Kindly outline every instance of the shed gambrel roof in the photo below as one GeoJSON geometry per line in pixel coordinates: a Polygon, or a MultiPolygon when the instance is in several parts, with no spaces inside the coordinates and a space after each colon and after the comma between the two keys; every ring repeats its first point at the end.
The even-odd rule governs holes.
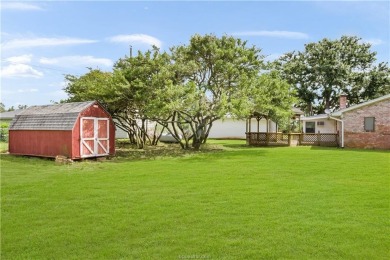
{"type": "Polygon", "coordinates": [[[19,114],[14,117],[10,124],[9,130],[72,130],[78,117],[79,113],[97,102],[95,101],[89,101],[85,102],[78,102],[59,104],[54,105],[34,106],[28,108],[23,111],[19,114]]]}

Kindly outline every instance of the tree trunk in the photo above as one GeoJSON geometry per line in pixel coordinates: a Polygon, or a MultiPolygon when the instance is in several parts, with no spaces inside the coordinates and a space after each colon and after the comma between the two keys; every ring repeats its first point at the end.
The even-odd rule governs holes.
{"type": "Polygon", "coordinates": [[[330,97],[327,97],[325,101],[325,109],[330,109],[330,105],[331,101],[330,103],[330,97]]]}
{"type": "Polygon", "coordinates": [[[208,138],[211,128],[213,123],[211,122],[210,122],[207,127],[207,128],[203,142],[203,144],[205,144],[208,138]]]}
{"type": "Polygon", "coordinates": [[[313,103],[309,102],[307,104],[307,112],[309,116],[312,116],[313,114],[313,109],[312,104],[313,103]]]}
{"type": "Polygon", "coordinates": [[[204,142],[205,138],[205,126],[203,122],[200,125],[199,123],[197,129],[196,127],[196,132],[194,133],[192,146],[195,150],[199,150],[202,143],[204,142]]]}
{"type": "Polygon", "coordinates": [[[162,125],[162,129],[160,130],[158,130],[158,124],[156,124],[154,128],[153,135],[153,139],[151,141],[151,145],[156,146],[158,144],[159,140],[162,135],[163,132],[165,128],[166,127],[162,125]]]}

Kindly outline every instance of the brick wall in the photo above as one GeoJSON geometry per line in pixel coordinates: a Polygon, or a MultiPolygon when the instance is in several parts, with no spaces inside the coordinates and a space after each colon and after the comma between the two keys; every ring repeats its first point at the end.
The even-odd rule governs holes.
{"type": "Polygon", "coordinates": [[[390,99],[388,99],[377,103],[365,106],[344,113],[344,122],[345,126],[344,137],[344,141],[345,147],[356,148],[388,149],[390,149],[390,99]],[[364,117],[375,117],[375,132],[366,132],[364,129],[364,117]]]}

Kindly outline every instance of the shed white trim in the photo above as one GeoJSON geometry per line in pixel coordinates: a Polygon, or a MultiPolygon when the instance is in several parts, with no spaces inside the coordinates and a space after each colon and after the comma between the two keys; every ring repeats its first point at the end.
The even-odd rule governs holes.
{"type": "Polygon", "coordinates": [[[107,118],[85,117],[81,117],[80,120],[80,156],[83,158],[100,156],[104,156],[109,154],[109,119],[107,118]],[[83,122],[86,120],[93,120],[93,137],[86,137],[82,134],[84,134],[84,126],[83,122]],[[99,121],[106,121],[106,137],[99,136],[99,121]],[[84,147],[90,152],[86,154],[84,147]],[[93,144],[92,148],[90,144],[92,140],[93,144]],[[103,153],[99,153],[99,149],[103,151],[103,153]]]}

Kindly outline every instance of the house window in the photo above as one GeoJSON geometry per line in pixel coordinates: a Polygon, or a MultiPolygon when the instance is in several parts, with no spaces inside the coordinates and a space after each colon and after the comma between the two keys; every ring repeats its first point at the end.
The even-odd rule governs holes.
{"type": "Polygon", "coordinates": [[[306,125],[305,133],[315,133],[315,122],[306,122],[305,127],[306,125]]]}
{"type": "Polygon", "coordinates": [[[367,132],[374,132],[375,130],[375,117],[364,117],[364,130],[367,132]]]}

